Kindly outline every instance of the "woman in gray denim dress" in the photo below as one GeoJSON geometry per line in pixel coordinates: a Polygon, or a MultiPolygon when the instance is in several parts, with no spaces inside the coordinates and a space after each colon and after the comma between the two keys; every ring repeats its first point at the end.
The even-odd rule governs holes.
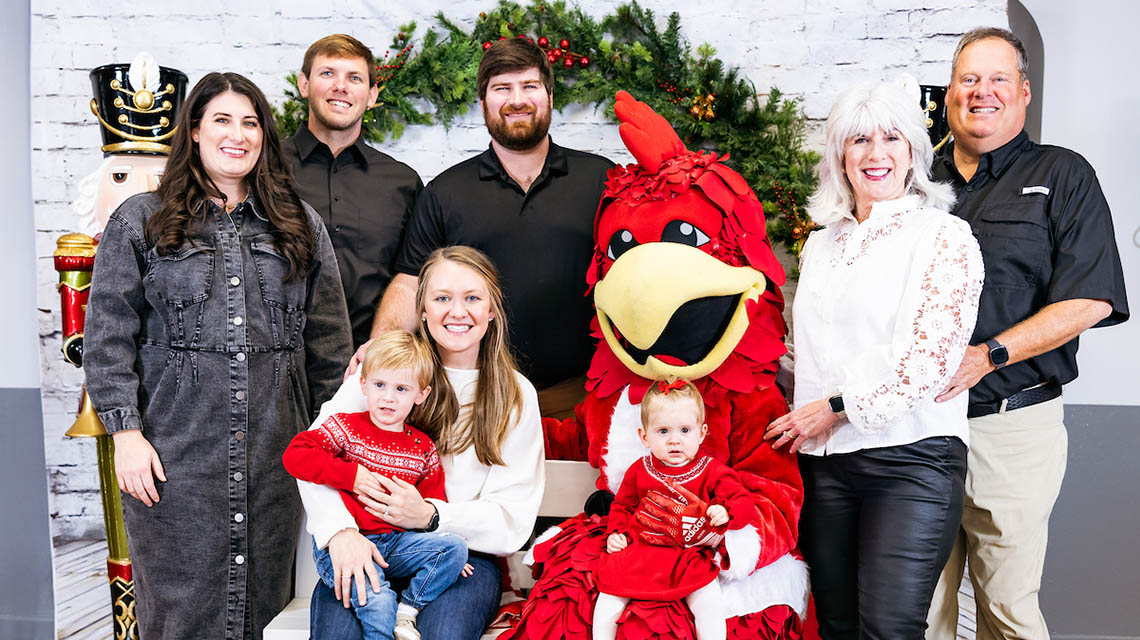
{"type": "Polygon", "coordinates": [[[307,427],[321,404],[335,392],[351,350],[346,304],[331,243],[321,219],[294,192],[269,107],[260,89],[239,74],[210,73],[195,86],[182,109],[162,184],[156,192],[131,197],[111,216],[98,248],[86,326],[84,370],[93,405],[114,439],[119,487],[134,498],[123,503],[133,566],[141,638],[261,638],[261,630],[287,602],[301,510],[296,485],[281,466],[281,454],[293,435],[307,427]]]}

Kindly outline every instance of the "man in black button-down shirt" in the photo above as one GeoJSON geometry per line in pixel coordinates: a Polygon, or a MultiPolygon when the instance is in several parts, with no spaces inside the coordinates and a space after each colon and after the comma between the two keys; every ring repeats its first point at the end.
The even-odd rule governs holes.
{"type": "Polygon", "coordinates": [[[479,96],[491,141],[489,149],[444,171],[425,188],[408,223],[405,239],[395,266],[398,273],[383,300],[377,321],[381,326],[414,328],[418,320],[413,308],[417,273],[428,255],[436,248],[456,244],[470,245],[489,255],[501,272],[512,344],[522,370],[538,389],[544,415],[562,414],[584,395],[584,375],[594,348],[588,332],[593,309],[586,292],[586,273],[593,251],[593,222],[608,171],[614,164],[599,156],[554,145],[547,133],[551,119],[553,70],[540,48],[519,37],[497,41],[485,54],[478,72],[479,96]]]}
{"type": "Polygon", "coordinates": [[[301,96],[309,100],[309,120],[292,137],[284,141],[284,155],[292,165],[297,193],[320,214],[332,240],[345,293],[355,346],[369,340],[378,303],[393,274],[392,267],[406,220],[423,185],[415,170],[368,146],[361,135],[363,114],[377,99],[376,69],[370,49],[350,36],[338,34],[319,39],[308,48],[297,83],[301,96]]]}
{"type": "Polygon", "coordinates": [[[1044,561],[1049,517],[1063,478],[1067,448],[1060,387],[1076,378],[1078,336],[1089,327],[1114,325],[1129,318],[1122,273],[1108,206],[1092,168],[1082,157],[1070,150],[1033,143],[1022,130],[1030,94],[1025,50],[1014,35],[1004,29],[977,29],[963,36],[956,52],[947,97],[947,114],[954,140],[934,161],[933,175],[954,184],[959,198],[953,212],[970,223],[982,249],[986,272],[977,325],[962,363],[939,401],[969,390],[970,444],[962,534],[941,579],[930,613],[929,638],[955,638],[958,586],[967,556],[978,607],[977,638],[1048,638],[1048,631],[1037,601],[1044,561]]]}

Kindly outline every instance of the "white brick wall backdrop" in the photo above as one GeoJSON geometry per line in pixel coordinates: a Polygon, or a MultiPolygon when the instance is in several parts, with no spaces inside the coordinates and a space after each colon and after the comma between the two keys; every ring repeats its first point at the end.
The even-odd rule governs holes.
{"type": "MultiPolygon", "coordinates": [[[[46,454],[51,483],[53,536],[61,540],[102,537],[103,529],[93,442],[86,439],[71,440],[62,435],[71,424],[83,375],[60,358],[59,303],[51,257],[57,236],[79,228],[68,204],[76,197],[78,181],[101,162],[99,127],[87,107],[91,96],[88,70],[105,63],[130,61],[138,51],[150,51],[161,64],[184,70],[192,84],[210,70],[231,70],[250,76],[274,102],[280,102],[287,73],[298,69],[304,49],[315,39],[333,32],[351,33],[381,55],[400,24],[416,20],[420,34],[435,23],[432,15],[441,10],[464,26],[472,26],[479,12],[495,7],[493,0],[394,2],[290,0],[278,1],[171,0],[134,3],[87,0],[32,0],[32,163],[37,235],[39,328],[41,341],[46,454]]],[[[693,46],[709,41],[727,65],[739,66],[761,93],[774,86],[799,99],[817,129],[837,94],[852,83],[908,71],[924,83],[945,83],[956,38],[978,24],[1007,26],[1006,0],[790,0],[714,1],[646,0],[662,23],[671,11],[680,12],[684,34],[693,46]]],[[[484,149],[489,142],[476,108],[452,127],[410,127],[401,139],[383,144],[385,151],[417,168],[425,182],[451,164],[484,149]]],[[[555,116],[551,134],[562,145],[595,151],[619,162],[630,162],[613,125],[605,122],[590,106],[573,106],[555,116]]],[[[620,2],[597,0],[580,5],[597,17],[612,11],[620,2]]]]}

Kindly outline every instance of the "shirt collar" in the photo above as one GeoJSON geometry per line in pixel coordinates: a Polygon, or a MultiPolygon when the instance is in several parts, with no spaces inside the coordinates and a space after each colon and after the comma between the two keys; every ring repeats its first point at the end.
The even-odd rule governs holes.
{"type": "MultiPolygon", "coordinates": [[[[512,180],[496,154],[493,147],[489,144],[488,149],[479,156],[478,169],[478,177],[483,180],[498,178],[505,181],[512,180]]],[[[550,139],[548,150],[540,176],[551,173],[565,176],[568,172],[568,160],[565,150],[550,139]]]]}
{"type": "MultiPolygon", "coordinates": [[[[303,162],[309,159],[313,152],[322,147],[331,155],[331,150],[309,130],[307,121],[303,121],[294,136],[299,158],[303,162]]],[[[367,167],[367,158],[364,152],[366,146],[362,132],[350,146],[345,149],[353,154],[355,160],[362,166],[367,167]]]]}
{"type": "Polygon", "coordinates": [[[832,226],[844,223],[860,227],[866,227],[868,222],[885,220],[899,213],[915,209],[921,206],[921,197],[913,193],[890,200],[873,202],[867,219],[860,225],[852,212],[845,215],[832,226]]]}
{"type": "MultiPolygon", "coordinates": [[[[976,174],[984,173],[996,179],[1000,178],[1009,168],[1022,152],[1033,145],[1026,132],[1022,130],[1018,135],[1002,146],[984,154],[980,157],[976,174]]],[[[952,170],[951,175],[961,177],[953,160],[954,141],[944,147],[940,154],[940,159],[952,170]]]]}
{"type": "Polygon", "coordinates": [[[916,209],[920,207],[921,200],[919,195],[914,194],[910,194],[892,200],[873,202],[871,209],[870,214],[868,219],[889,217],[899,213],[916,209]]]}
{"type": "MultiPolygon", "coordinates": [[[[258,218],[263,221],[268,222],[269,220],[267,216],[262,210],[256,195],[253,190],[250,190],[246,197],[235,209],[241,208],[244,214],[244,209],[247,208],[258,218]]],[[[206,201],[209,212],[213,215],[219,215],[225,212],[222,208],[212,200],[208,199],[206,201]]]]}
{"type": "Polygon", "coordinates": [[[254,214],[255,216],[263,221],[268,222],[269,220],[266,214],[262,210],[258,199],[255,193],[251,189],[244,202],[254,214]]]}
{"type": "Polygon", "coordinates": [[[1022,131],[1006,144],[984,155],[989,157],[989,165],[988,170],[993,177],[1000,178],[1027,146],[1032,144],[1026,132],[1022,131]]]}

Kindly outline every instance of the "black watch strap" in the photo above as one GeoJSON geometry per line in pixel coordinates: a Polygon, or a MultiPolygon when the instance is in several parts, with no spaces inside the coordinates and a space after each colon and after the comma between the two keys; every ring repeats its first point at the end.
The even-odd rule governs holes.
{"type": "Polygon", "coordinates": [[[1009,360],[1009,356],[1007,348],[995,339],[989,339],[984,343],[988,348],[988,358],[990,362],[995,368],[999,369],[1005,366],[1009,360]]]}
{"type": "Polygon", "coordinates": [[[424,530],[428,532],[434,531],[438,529],[439,523],[439,516],[438,507],[431,503],[428,504],[432,504],[433,510],[433,514],[428,524],[424,530]]]}

